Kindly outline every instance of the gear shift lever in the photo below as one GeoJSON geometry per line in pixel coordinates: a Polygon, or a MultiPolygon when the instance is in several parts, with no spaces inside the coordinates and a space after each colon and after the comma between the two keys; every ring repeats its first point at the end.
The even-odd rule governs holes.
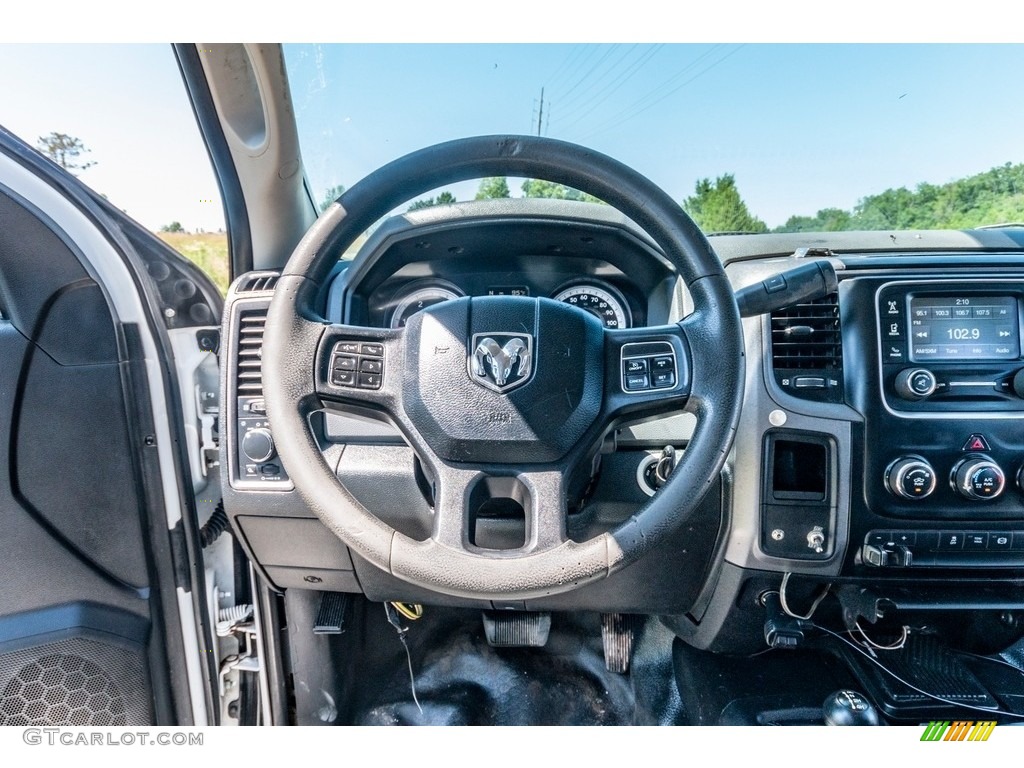
{"type": "Polygon", "coordinates": [[[874,706],[861,694],[855,691],[845,689],[834,692],[827,697],[823,705],[823,714],[826,724],[830,726],[876,726],[880,724],[878,713],[874,706]]]}

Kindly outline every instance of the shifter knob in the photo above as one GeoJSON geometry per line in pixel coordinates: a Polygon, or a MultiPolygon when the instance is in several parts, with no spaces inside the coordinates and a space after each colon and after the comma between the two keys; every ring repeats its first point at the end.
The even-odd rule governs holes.
{"type": "Polygon", "coordinates": [[[828,696],[823,705],[823,714],[826,724],[830,726],[875,726],[880,724],[878,713],[874,706],[861,694],[855,691],[844,689],[835,692],[828,696]]]}

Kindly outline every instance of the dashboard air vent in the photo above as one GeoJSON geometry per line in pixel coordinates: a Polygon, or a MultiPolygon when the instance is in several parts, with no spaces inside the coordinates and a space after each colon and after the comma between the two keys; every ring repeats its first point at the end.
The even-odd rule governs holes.
{"type": "Polygon", "coordinates": [[[266,308],[241,311],[239,318],[238,333],[237,396],[263,396],[261,365],[263,337],[267,314],[266,308]]]}
{"type": "Polygon", "coordinates": [[[796,304],[771,313],[771,343],[772,367],[777,382],[788,393],[806,399],[834,402],[842,402],[842,337],[837,293],[806,303],[796,304]]]}
{"type": "Polygon", "coordinates": [[[279,274],[275,273],[253,273],[241,281],[236,291],[238,293],[266,292],[274,289],[279,278],[279,274]]]}

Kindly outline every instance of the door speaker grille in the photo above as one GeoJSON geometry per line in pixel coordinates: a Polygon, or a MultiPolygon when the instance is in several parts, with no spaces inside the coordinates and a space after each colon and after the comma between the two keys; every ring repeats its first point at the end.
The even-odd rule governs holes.
{"type": "Polygon", "coordinates": [[[0,726],[126,726],[151,724],[152,719],[144,661],[140,651],[81,637],[73,637],[0,655],[0,726]]]}

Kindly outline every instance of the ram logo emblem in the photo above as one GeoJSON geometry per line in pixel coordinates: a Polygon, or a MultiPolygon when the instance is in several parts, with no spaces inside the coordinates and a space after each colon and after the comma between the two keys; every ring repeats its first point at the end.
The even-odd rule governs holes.
{"type": "Polygon", "coordinates": [[[500,393],[506,392],[528,381],[532,372],[532,353],[533,339],[530,334],[489,333],[473,335],[469,366],[471,378],[479,384],[500,393]]]}

